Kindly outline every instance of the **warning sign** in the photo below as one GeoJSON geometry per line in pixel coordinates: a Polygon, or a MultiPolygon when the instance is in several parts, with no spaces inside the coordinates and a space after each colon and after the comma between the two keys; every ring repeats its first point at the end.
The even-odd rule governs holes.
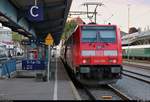
{"type": "Polygon", "coordinates": [[[48,34],[46,38],[45,39],[45,44],[48,45],[53,45],[53,39],[51,35],[52,34],[48,34]]]}

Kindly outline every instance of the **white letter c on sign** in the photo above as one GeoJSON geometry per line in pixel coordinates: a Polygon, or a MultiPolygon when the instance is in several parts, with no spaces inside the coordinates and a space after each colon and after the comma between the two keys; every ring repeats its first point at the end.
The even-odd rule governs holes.
{"type": "Polygon", "coordinates": [[[40,14],[35,14],[33,13],[34,9],[39,9],[39,7],[37,6],[32,6],[30,10],[30,14],[34,17],[38,17],[39,15],[40,14]]]}

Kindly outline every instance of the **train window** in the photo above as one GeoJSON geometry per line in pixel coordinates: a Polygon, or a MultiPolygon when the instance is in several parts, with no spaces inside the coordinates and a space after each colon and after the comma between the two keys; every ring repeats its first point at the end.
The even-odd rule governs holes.
{"type": "Polygon", "coordinates": [[[90,29],[88,26],[89,29],[84,29],[86,28],[82,29],[82,42],[115,42],[116,40],[116,34],[115,29],[111,29],[108,27],[110,29],[104,29],[104,27],[101,28],[101,27],[99,27],[100,29],[99,30],[97,26],[96,29],[92,29],[94,28],[90,29]]]}
{"type": "Polygon", "coordinates": [[[99,31],[97,32],[98,40],[98,41],[103,42],[115,42],[116,40],[116,35],[114,30],[109,30],[111,31],[99,31]]]}
{"type": "Polygon", "coordinates": [[[85,42],[96,42],[96,35],[95,31],[91,30],[83,30],[82,33],[82,41],[85,42]]]}

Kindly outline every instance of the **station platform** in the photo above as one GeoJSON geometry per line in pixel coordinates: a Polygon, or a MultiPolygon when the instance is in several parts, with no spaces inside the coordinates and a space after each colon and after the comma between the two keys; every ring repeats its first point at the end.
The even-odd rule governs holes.
{"type": "MultiPolygon", "coordinates": [[[[77,91],[72,82],[68,76],[63,64],[60,59],[61,58],[54,58],[53,60],[53,64],[52,66],[54,70],[55,68],[55,72],[54,74],[50,74],[52,75],[49,82],[38,81],[34,78],[16,78],[16,77],[8,79],[0,79],[0,100],[81,100],[81,99],[77,91]]],[[[19,64],[18,66],[20,66],[19,64]]]]}

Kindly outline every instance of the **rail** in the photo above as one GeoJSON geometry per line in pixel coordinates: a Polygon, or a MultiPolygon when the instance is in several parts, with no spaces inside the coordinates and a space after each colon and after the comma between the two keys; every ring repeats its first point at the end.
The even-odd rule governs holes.
{"type": "MultiPolygon", "coordinates": [[[[81,83],[71,74],[69,73],[71,73],[69,69],[67,68],[69,67],[62,59],[61,57],[61,59],[71,79],[76,87],[79,87],[84,90],[84,91],[89,98],[89,99],[93,100],[97,100],[96,96],[93,94],[87,86],[81,83]]],[[[111,89],[113,92],[115,94],[123,100],[132,100],[132,99],[123,93],[116,89],[112,86],[111,85],[107,85],[105,86],[109,88],[107,89],[111,89]]]]}
{"type": "Polygon", "coordinates": [[[135,73],[133,72],[133,73],[128,71],[128,72],[123,72],[122,74],[124,75],[141,81],[150,84],[150,80],[147,80],[145,78],[149,78],[145,76],[145,78],[144,78],[144,75],[142,74],[140,75],[140,73],[135,73]],[[132,74],[129,74],[129,73],[132,73],[132,74]],[[135,74],[135,75],[132,75],[132,74],[135,74]],[[141,76],[143,76],[141,77],[141,76]],[[136,76],[135,75],[136,75],[136,76]],[[138,76],[139,75],[139,76],[138,76]],[[143,77],[143,78],[142,78],[143,77]]]}
{"type": "Polygon", "coordinates": [[[131,98],[122,92],[112,86],[113,85],[108,84],[107,86],[115,93],[124,100],[132,100],[132,98],[131,98]]]}

